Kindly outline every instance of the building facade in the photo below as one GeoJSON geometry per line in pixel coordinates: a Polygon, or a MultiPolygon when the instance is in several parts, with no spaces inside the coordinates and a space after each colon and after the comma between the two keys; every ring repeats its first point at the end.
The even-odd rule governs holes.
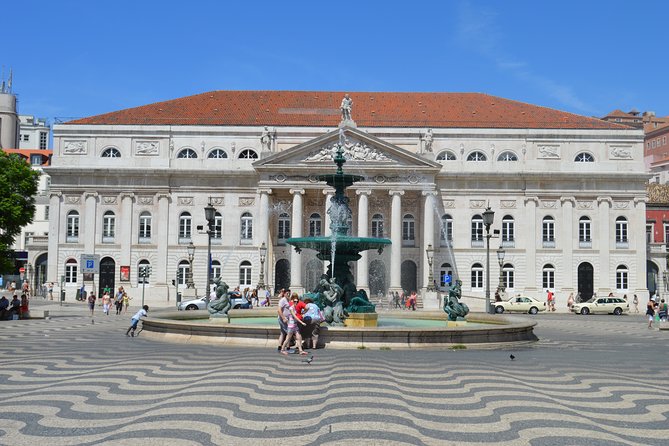
{"type": "Polygon", "coordinates": [[[312,289],[325,267],[312,250],[299,253],[284,243],[289,237],[329,234],[327,203],[333,192],[315,176],[333,172],[332,149],[343,137],[347,171],[365,177],[348,190],[353,212],[352,234],[392,239],[392,246],[382,252],[365,252],[354,269],[357,285],[375,295],[392,290],[425,290],[430,276],[427,248],[434,248],[432,275],[442,287],[446,275],[460,279],[474,309],[482,309],[487,273],[493,289],[500,283],[510,293],[521,293],[541,298],[551,288],[565,304],[568,293],[646,293],[645,185],[642,130],[482,94],[456,93],[353,93],[353,123],[342,122],[340,105],[344,92],[247,92],[217,91],[54,125],[54,155],[50,173],[49,279],[75,291],[85,280],[89,289],[123,285],[137,294],[142,285],[150,301],[165,302],[176,294],[171,280],[183,288],[191,273],[200,295],[207,288],[208,238],[204,207],[210,204],[217,209],[210,242],[213,277],[220,276],[230,285],[255,286],[262,271],[271,288],[312,289]],[[100,275],[84,277],[80,272],[81,254],[100,255],[100,275]],[[490,271],[486,270],[486,233],[482,216],[488,205],[493,211],[490,271]],[[137,276],[142,265],[153,267],[149,279],[137,276]],[[266,262],[260,263],[259,246],[268,246],[266,262]],[[500,246],[505,254],[500,266],[495,253],[500,246]],[[192,267],[186,246],[195,245],[192,267]]]}

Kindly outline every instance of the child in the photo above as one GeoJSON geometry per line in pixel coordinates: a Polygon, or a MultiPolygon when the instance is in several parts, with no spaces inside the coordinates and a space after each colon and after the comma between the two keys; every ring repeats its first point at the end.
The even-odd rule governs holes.
{"type": "Polygon", "coordinates": [[[145,305],[132,317],[131,321],[132,323],[126,333],[126,336],[130,336],[134,337],[135,333],[138,323],[142,317],[146,317],[148,315],[149,305],[145,305]]]}

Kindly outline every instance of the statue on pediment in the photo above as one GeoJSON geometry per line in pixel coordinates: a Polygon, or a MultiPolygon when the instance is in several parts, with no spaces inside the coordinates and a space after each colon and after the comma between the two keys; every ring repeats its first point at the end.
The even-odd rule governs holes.
{"type": "Polygon", "coordinates": [[[429,130],[428,128],[423,138],[424,142],[424,148],[425,152],[432,152],[433,138],[433,133],[431,127],[429,130]]]}
{"type": "Polygon", "coordinates": [[[272,134],[270,133],[269,128],[265,126],[261,135],[260,140],[263,152],[264,151],[271,151],[272,134]]]}
{"type": "Polygon", "coordinates": [[[350,94],[345,94],[345,96],[342,100],[341,104],[340,109],[342,113],[342,121],[352,121],[352,106],[353,102],[349,95],[350,94]]]}

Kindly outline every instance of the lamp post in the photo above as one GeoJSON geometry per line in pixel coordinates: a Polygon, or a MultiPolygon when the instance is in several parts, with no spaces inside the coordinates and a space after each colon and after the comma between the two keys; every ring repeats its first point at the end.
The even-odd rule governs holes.
{"type": "Polygon", "coordinates": [[[262,242],[262,243],[259,249],[259,253],[261,266],[259,276],[258,285],[258,289],[263,289],[265,288],[264,279],[264,264],[266,259],[267,249],[265,242],[262,242]]]}
{"type": "Polygon", "coordinates": [[[669,290],[669,271],[664,271],[663,274],[664,289],[664,293],[660,293],[661,295],[663,294],[667,295],[666,294],[669,290]]]}
{"type": "Polygon", "coordinates": [[[193,262],[195,250],[195,246],[193,245],[192,240],[188,244],[187,249],[189,264],[189,269],[188,274],[186,280],[186,286],[191,289],[195,288],[193,280],[193,262]]]}
{"type": "Polygon", "coordinates": [[[488,206],[482,215],[484,224],[486,231],[486,278],[485,301],[485,307],[486,313],[492,313],[492,308],[490,298],[490,240],[491,236],[490,231],[490,227],[493,223],[494,219],[494,211],[488,206]]]}
{"type": "Polygon", "coordinates": [[[29,288],[28,287],[29,293],[32,293],[33,297],[35,294],[33,280],[32,275],[33,277],[33,267],[31,263],[27,263],[26,271],[28,284],[29,288]]]}
{"type": "Polygon", "coordinates": [[[498,287],[500,291],[500,292],[505,290],[504,281],[503,268],[505,255],[505,251],[502,247],[501,244],[500,246],[496,252],[497,252],[497,256],[500,269],[499,278],[499,283],[498,287]]]}
{"type": "Polygon", "coordinates": [[[210,293],[211,283],[212,278],[211,275],[212,271],[211,252],[211,244],[212,236],[215,231],[215,219],[216,209],[212,206],[210,201],[208,205],[204,208],[205,214],[205,218],[208,224],[207,235],[208,242],[207,259],[207,277],[206,296],[208,297],[210,293]]]}
{"type": "Polygon", "coordinates": [[[427,292],[432,292],[436,291],[434,283],[433,267],[434,251],[432,244],[428,244],[428,246],[426,249],[427,260],[429,268],[428,277],[428,284],[426,288],[427,292]]]}

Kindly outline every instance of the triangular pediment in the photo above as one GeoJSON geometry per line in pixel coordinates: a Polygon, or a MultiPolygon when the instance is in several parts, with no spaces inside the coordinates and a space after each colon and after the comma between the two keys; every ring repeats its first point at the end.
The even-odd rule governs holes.
{"type": "Polygon", "coordinates": [[[253,164],[258,171],[288,168],[308,168],[315,171],[334,169],[333,157],[340,144],[343,145],[343,152],[346,159],[344,170],[373,169],[410,169],[431,171],[436,173],[442,168],[441,164],[434,162],[360,130],[348,127],[343,129],[338,129],[258,161],[253,164]]]}

